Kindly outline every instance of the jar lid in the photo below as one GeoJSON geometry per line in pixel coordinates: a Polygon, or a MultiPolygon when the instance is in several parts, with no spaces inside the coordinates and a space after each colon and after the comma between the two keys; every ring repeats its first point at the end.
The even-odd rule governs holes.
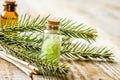
{"type": "Polygon", "coordinates": [[[57,20],[49,20],[46,22],[50,25],[59,25],[61,23],[57,20]]]}
{"type": "Polygon", "coordinates": [[[17,1],[13,0],[5,0],[5,5],[9,4],[14,5],[16,6],[15,2],[17,1]]]}
{"type": "Polygon", "coordinates": [[[50,30],[58,30],[59,28],[59,24],[61,23],[57,20],[47,20],[47,23],[46,28],[50,30]]]}
{"type": "Polygon", "coordinates": [[[16,2],[16,0],[5,0],[5,2],[16,2]]]}

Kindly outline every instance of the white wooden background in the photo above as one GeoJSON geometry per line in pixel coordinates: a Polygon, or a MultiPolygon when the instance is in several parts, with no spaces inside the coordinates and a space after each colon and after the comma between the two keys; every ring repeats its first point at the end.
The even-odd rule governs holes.
{"type": "MultiPolygon", "coordinates": [[[[92,63],[90,62],[86,64],[85,62],[72,63],[70,64],[72,67],[73,73],[69,74],[72,76],[73,74],[73,80],[100,80],[98,79],[107,80],[120,80],[120,63],[119,65],[120,59],[120,49],[119,51],[120,43],[119,44],[120,36],[120,0],[17,0],[17,4],[18,4],[17,8],[17,12],[21,15],[27,13],[28,15],[32,15],[34,17],[38,15],[39,14],[42,16],[48,15],[49,13],[53,16],[51,17],[66,17],[70,19],[72,19],[79,22],[83,22],[91,26],[93,26],[93,28],[96,28],[99,33],[99,37],[97,39],[97,43],[95,43],[95,45],[102,46],[107,46],[111,48],[113,48],[114,56],[115,54],[115,60],[119,63],[114,64],[102,63],[92,63]],[[86,70],[88,76],[87,76],[83,73],[85,73],[86,70]],[[75,67],[76,69],[76,70],[74,69],[75,67]],[[90,68],[88,67],[91,66],[90,68]],[[84,71],[83,69],[84,67],[84,71]]],[[[21,71],[11,64],[1,59],[0,60],[0,65],[2,66],[0,70],[0,80],[31,80],[28,76],[27,76],[21,71]]],[[[0,13],[1,13],[3,9],[2,5],[4,2],[4,0],[0,0],[0,13]]],[[[33,80],[36,80],[41,78],[39,75],[39,77],[35,75],[33,76],[33,80]]]]}

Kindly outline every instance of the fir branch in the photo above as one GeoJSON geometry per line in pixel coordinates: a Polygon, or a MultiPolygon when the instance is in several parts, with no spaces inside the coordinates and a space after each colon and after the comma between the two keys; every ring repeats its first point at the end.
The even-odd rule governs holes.
{"type": "Polygon", "coordinates": [[[70,37],[78,38],[82,38],[88,41],[94,40],[94,42],[97,36],[97,34],[96,30],[89,27],[90,28],[85,27],[87,26],[82,23],[76,24],[78,23],[71,20],[67,20],[66,18],[62,18],[58,20],[62,21],[61,22],[61,26],[60,31],[61,29],[62,34],[70,37]]]}
{"type": "MultiPolygon", "coordinates": [[[[27,14],[23,15],[25,16],[22,15],[19,20],[17,26],[13,27],[13,25],[12,27],[10,23],[6,23],[6,25],[1,25],[1,31],[5,33],[6,32],[15,32],[19,31],[17,32],[31,31],[36,31],[43,32],[44,27],[43,26],[45,25],[46,21],[50,15],[47,16],[42,18],[43,19],[40,19],[40,15],[39,14],[36,18],[32,19],[31,20],[31,16],[27,16],[27,14]]],[[[7,21],[11,22],[11,18],[10,20],[7,21]]]]}
{"type": "Polygon", "coordinates": [[[93,46],[89,44],[90,45],[86,45],[85,43],[78,42],[74,44],[70,43],[65,46],[62,47],[61,56],[65,57],[64,58],[64,59],[77,60],[96,60],[109,61],[113,61],[113,57],[112,59],[113,56],[111,50],[106,48],[107,47],[93,47],[93,46]]]}
{"type": "Polygon", "coordinates": [[[42,74],[45,76],[48,75],[52,75],[62,77],[64,78],[67,72],[68,68],[65,67],[65,65],[53,66],[55,65],[47,64],[43,62],[39,59],[37,54],[39,54],[39,52],[35,51],[30,51],[29,49],[29,51],[25,49],[24,49],[20,46],[12,46],[14,45],[10,46],[9,44],[9,46],[5,43],[1,41],[0,40],[0,44],[12,55],[20,59],[30,63],[30,64],[39,68],[41,72],[39,73],[42,74]]]}
{"type": "MultiPolygon", "coordinates": [[[[34,50],[39,50],[40,52],[41,48],[43,39],[41,35],[41,33],[37,32],[23,32],[21,33],[17,33],[12,35],[8,35],[4,34],[4,37],[1,37],[0,40],[1,40],[8,44],[13,44],[22,46],[24,48],[34,50]]],[[[64,46],[70,42],[70,38],[68,37],[62,37],[62,44],[65,44],[61,46],[64,46]]]]}
{"type": "Polygon", "coordinates": [[[22,33],[15,34],[11,35],[8,35],[4,34],[4,37],[0,37],[3,38],[1,40],[8,44],[12,44],[11,43],[17,46],[17,45],[21,46],[26,49],[29,50],[35,50],[33,51],[37,50],[35,51],[40,51],[41,49],[43,38],[41,37],[41,33],[37,32],[24,32],[22,33]]]}
{"type": "MultiPolygon", "coordinates": [[[[69,40],[69,38],[65,38],[67,39],[63,39],[62,47],[61,52],[61,56],[65,56],[63,57],[67,56],[66,60],[67,59],[70,58],[72,60],[80,59],[83,60],[98,60],[98,59],[106,61],[110,61],[112,60],[111,56],[112,58],[112,54],[110,50],[105,47],[97,48],[99,47],[94,47],[91,45],[87,45],[84,43],[77,42],[76,44],[71,43],[69,40]]],[[[32,53],[32,51],[35,53],[37,51],[41,52],[39,51],[41,51],[41,46],[33,44],[27,43],[31,41],[26,40],[28,41],[21,41],[18,39],[15,40],[14,38],[10,37],[8,37],[4,36],[1,40],[5,42],[5,43],[9,45],[12,44],[12,45],[14,44],[16,46],[21,46],[21,47],[26,49],[27,50],[31,50],[31,52],[28,53],[32,53]]],[[[33,55],[31,54],[33,57],[34,55],[33,53],[33,55]]],[[[26,51],[25,55],[27,53],[26,51]]],[[[39,39],[38,41],[40,42],[39,39]]]]}
{"type": "Polygon", "coordinates": [[[3,36],[5,37],[0,37],[0,40],[4,42],[8,45],[10,45],[21,46],[21,47],[26,49],[29,50],[40,51],[41,49],[42,48],[38,46],[40,45],[36,45],[32,43],[32,44],[28,42],[22,41],[21,41],[18,39],[14,39],[11,37],[3,36]]]}
{"type": "MultiPolygon", "coordinates": [[[[94,42],[97,36],[97,33],[95,29],[85,27],[87,26],[83,24],[79,23],[78,25],[77,22],[73,22],[72,20],[69,20],[65,18],[66,19],[62,18],[60,19],[59,19],[61,23],[61,29],[60,27],[61,34],[69,37],[80,38],[82,38],[88,41],[94,40],[94,42]]],[[[20,32],[29,31],[33,31],[44,32],[42,31],[46,28],[44,27],[47,20],[50,15],[47,16],[42,18],[41,20],[40,17],[40,16],[35,17],[37,18],[31,19],[31,16],[23,15],[25,16],[21,16],[18,22],[18,25],[15,27],[10,26],[12,27],[6,27],[11,25],[9,24],[6,25],[8,26],[1,26],[2,30],[1,30],[3,33],[8,32],[20,32]]]]}
{"type": "MultiPolygon", "coordinates": [[[[66,74],[62,72],[66,72],[65,66],[61,65],[62,66],[58,66],[54,65],[54,66],[50,64],[45,64],[45,63],[42,65],[43,62],[40,60],[38,56],[39,56],[40,52],[40,50],[38,49],[36,51],[36,47],[34,47],[31,45],[30,47],[28,43],[27,47],[24,42],[20,42],[13,39],[9,37],[10,38],[6,38],[6,36],[2,37],[0,37],[2,46],[6,46],[4,47],[8,49],[5,49],[10,51],[7,51],[12,53],[10,54],[25,61],[28,61],[30,64],[32,59],[32,63],[39,68],[42,68],[48,71],[45,73],[50,73],[50,74],[54,73],[54,75],[61,74],[66,74]],[[52,71],[54,72],[49,72],[52,71]],[[39,66],[38,64],[39,62],[39,66]],[[53,67],[53,71],[52,69],[53,67]],[[47,69],[48,68],[50,69],[47,69]],[[58,72],[55,72],[56,71],[58,72]]],[[[37,47],[37,49],[38,48],[40,47],[37,47]]]]}
{"type": "MultiPolygon", "coordinates": [[[[68,69],[65,65],[59,65],[59,66],[55,64],[54,65],[43,62],[39,57],[39,56],[41,53],[41,47],[43,39],[41,35],[42,35],[46,21],[50,15],[47,16],[41,19],[40,20],[40,16],[35,17],[37,18],[31,19],[31,16],[24,15],[19,19],[18,24],[16,27],[12,27],[10,22],[9,19],[6,25],[7,26],[0,25],[1,27],[1,32],[5,34],[4,35],[0,35],[0,43],[11,55],[16,57],[31,64],[32,65],[38,67],[41,72],[44,76],[49,75],[54,75],[59,77],[63,77],[64,80],[66,80],[65,77],[67,73],[68,69]]],[[[83,43],[78,42],[74,44],[70,42],[70,39],[73,38],[81,38],[86,40],[90,42],[91,41],[95,41],[97,34],[96,30],[95,30],[91,28],[87,28],[87,26],[83,24],[79,23],[78,25],[77,23],[72,21],[73,20],[67,20],[66,18],[62,18],[60,19],[59,19],[61,23],[61,27],[60,29],[61,33],[64,37],[62,44],[61,55],[66,60],[73,60],[71,61],[78,60],[96,60],[109,61],[113,61],[112,58],[112,52],[108,49],[106,47],[102,47],[100,48],[89,45],[87,45],[83,43]]],[[[54,64],[54,61],[53,62],[54,64]]]]}

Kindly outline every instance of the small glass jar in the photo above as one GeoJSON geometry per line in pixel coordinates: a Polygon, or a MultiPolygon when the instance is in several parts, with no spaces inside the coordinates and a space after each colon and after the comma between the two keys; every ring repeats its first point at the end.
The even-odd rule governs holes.
{"type": "Polygon", "coordinates": [[[59,57],[60,59],[60,54],[61,42],[60,29],[59,31],[60,22],[55,20],[49,20],[47,21],[46,30],[44,30],[43,42],[40,56],[41,60],[45,62],[46,63],[54,65],[59,65],[60,60],[59,57]]]}

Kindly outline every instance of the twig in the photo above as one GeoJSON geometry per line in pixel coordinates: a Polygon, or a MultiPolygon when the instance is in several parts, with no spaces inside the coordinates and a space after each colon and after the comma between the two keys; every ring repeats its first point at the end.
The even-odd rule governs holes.
{"type": "Polygon", "coordinates": [[[31,70],[19,65],[19,64],[9,58],[4,55],[2,51],[0,51],[0,57],[5,60],[13,64],[20,69],[29,76],[31,76],[32,72],[31,70]]]}
{"type": "Polygon", "coordinates": [[[39,69],[33,66],[26,62],[19,59],[8,54],[6,54],[7,52],[1,45],[1,50],[3,51],[0,51],[0,53],[8,58],[22,66],[23,66],[28,69],[32,71],[33,74],[37,74],[39,71],[39,69]]]}
{"type": "Polygon", "coordinates": [[[36,74],[39,72],[39,69],[33,66],[26,62],[19,59],[8,54],[6,54],[7,57],[15,61],[16,62],[17,62],[27,68],[31,70],[32,70],[33,73],[36,74]]]}

